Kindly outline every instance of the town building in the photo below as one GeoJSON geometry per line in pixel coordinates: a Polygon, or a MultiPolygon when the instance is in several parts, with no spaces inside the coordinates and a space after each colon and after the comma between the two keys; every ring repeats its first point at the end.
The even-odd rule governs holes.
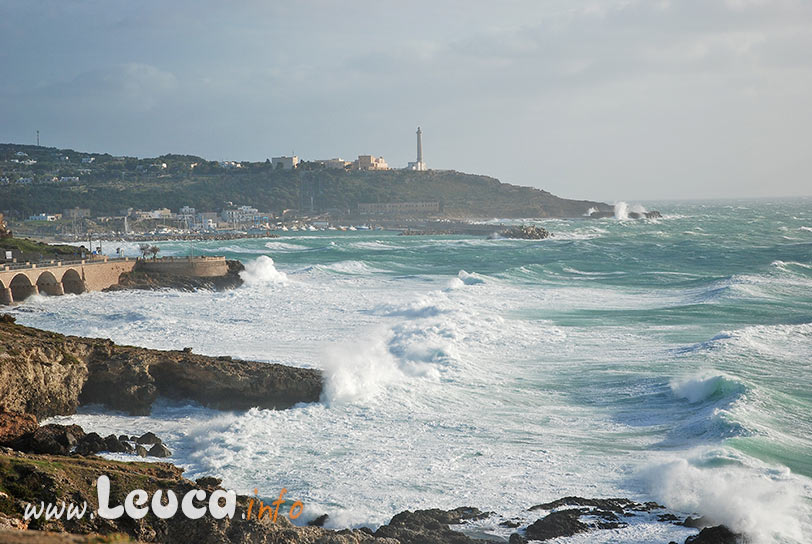
{"type": "Polygon", "coordinates": [[[262,216],[257,209],[249,206],[241,206],[234,208],[228,208],[223,210],[221,214],[223,221],[233,224],[248,223],[253,223],[261,220],[262,216]]]}
{"type": "Polygon", "coordinates": [[[215,212],[198,212],[195,217],[195,225],[200,228],[204,230],[215,230],[218,226],[219,215],[215,212]]]}
{"type": "Polygon", "coordinates": [[[334,158],[332,159],[325,159],[312,161],[315,163],[324,167],[328,169],[338,169],[342,170],[352,163],[341,158],[334,158]]]}
{"type": "Polygon", "coordinates": [[[157,219],[161,220],[170,219],[174,218],[174,215],[169,208],[162,208],[161,209],[157,209],[150,212],[150,219],[157,219]]]}
{"type": "Polygon", "coordinates": [[[357,170],[388,170],[389,168],[383,157],[375,157],[371,155],[359,155],[357,160],[353,164],[353,168],[357,170]]]}
{"type": "Polygon", "coordinates": [[[274,157],[271,159],[272,169],[278,169],[291,170],[296,168],[300,161],[299,157],[294,155],[295,156],[288,156],[274,157]]]}
{"type": "Polygon", "coordinates": [[[63,217],[66,219],[78,219],[83,218],[90,217],[90,210],[87,208],[82,208],[77,207],[69,209],[63,209],[63,217]]]}
{"type": "Polygon", "coordinates": [[[28,221],[42,221],[53,222],[58,220],[62,218],[62,214],[55,214],[39,213],[41,214],[29,216],[28,221]]]}
{"type": "Polygon", "coordinates": [[[380,203],[359,203],[359,215],[424,215],[438,213],[440,212],[440,204],[436,201],[421,201],[419,202],[402,202],[380,203]]]}
{"type": "Polygon", "coordinates": [[[179,212],[176,217],[180,221],[185,222],[187,229],[195,225],[196,208],[185,206],[180,208],[179,212]]]}

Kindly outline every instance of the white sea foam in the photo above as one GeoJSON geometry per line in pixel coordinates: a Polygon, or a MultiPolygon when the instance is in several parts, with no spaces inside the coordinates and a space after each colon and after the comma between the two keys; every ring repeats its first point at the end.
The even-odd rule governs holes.
{"type": "Polygon", "coordinates": [[[687,512],[697,512],[708,517],[714,524],[724,524],[736,532],[743,533],[758,543],[771,543],[788,539],[799,542],[805,540],[800,520],[802,516],[800,507],[802,490],[798,483],[791,478],[788,470],[759,470],[738,466],[704,468],[696,464],[708,464],[700,460],[692,463],[685,459],[679,459],[649,468],[646,474],[653,494],[668,507],[687,512]]]}
{"type": "Polygon", "coordinates": [[[708,374],[707,372],[697,376],[678,380],[674,380],[669,384],[675,396],[688,400],[691,403],[697,403],[705,401],[715,395],[723,395],[740,393],[744,387],[737,381],[728,376],[716,374],[708,374]]]}
{"type": "Polygon", "coordinates": [[[252,261],[248,261],[245,265],[245,270],[239,273],[246,285],[253,287],[274,284],[282,284],[287,283],[288,279],[286,274],[277,270],[272,259],[267,256],[263,255],[252,261]]]}

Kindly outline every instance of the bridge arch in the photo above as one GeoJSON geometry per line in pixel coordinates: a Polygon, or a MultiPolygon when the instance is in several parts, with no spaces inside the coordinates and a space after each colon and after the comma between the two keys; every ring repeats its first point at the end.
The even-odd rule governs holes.
{"type": "Polygon", "coordinates": [[[57,280],[53,273],[49,271],[43,271],[38,278],[36,284],[40,293],[42,293],[55,296],[64,294],[63,284],[57,280]]]}
{"type": "Polygon", "coordinates": [[[38,293],[38,289],[36,285],[32,283],[26,274],[20,273],[13,277],[9,284],[14,302],[19,302],[30,296],[38,293]]]}
{"type": "Polygon", "coordinates": [[[85,283],[77,271],[71,268],[72,269],[67,270],[62,277],[62,282],[64,293],[80,294],[86,292],[87,290],[85,283]]]}

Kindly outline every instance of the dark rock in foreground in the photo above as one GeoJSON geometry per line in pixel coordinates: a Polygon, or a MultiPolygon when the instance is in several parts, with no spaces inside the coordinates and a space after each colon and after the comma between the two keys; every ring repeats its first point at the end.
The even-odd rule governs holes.
{"type": "Polygon", "coordinates": [[[741,535],[737,535],[724,526],[718,526],[703,528],[698,535],[692,536],[686,539],[685,544],[743,544],[748,541],[741,535]]]}
{"type": "Polygon", "coordinates": [[[436,509],[411,511],[405,511],[394,516],[388,525],[382,526],[373,534],[377,537],[386,537],[393,538],[402,544],[472,544],[476,542],[483,544],[487,544],[480,540],[475,541],[462,533],[450,529],[448,525],[456,525],[465,521],[485,518],[492,514],[482,512],[476,508],[462,507],[448,511],[436,509]]]}
{"type": "Polygon", "coordinates": [[[73,414],[79,404],[98,403],[110,408],[138,415],[149,414],[153,403],[159,396],[173,399],[194,401],[206,406],[222,409],[286,408],[300,402],[317,402],[321,394],[322,376],[319,370],[297,368],[274,364],[209,357],[182,351],[164,351],[117,345],[109,340],[68,336],[18,325],[12,316],[7,315],[0,320],[0,406],[6,410],[31,414],[39,418],[73,414]]]}

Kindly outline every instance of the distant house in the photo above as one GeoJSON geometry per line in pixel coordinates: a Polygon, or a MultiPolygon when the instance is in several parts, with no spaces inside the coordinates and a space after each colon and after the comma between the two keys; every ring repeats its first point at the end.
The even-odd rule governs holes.
{"type": "Polygon", "coordinates": [[[15,156],[22,157],[27,157],[28,155],[27,153],[20,151],[19,151],[15,153],[15,156]]]}
{"type": "Polygon", "coordinates": [[[19,184],[27,184],[25,185],[31,184],[34,182],[34,178],[30,177],[22,177],[17,180],[18,185],[19,184]]]}
{"type": "Polygon", "coordinates": [[[271,159],[272,169],[278,169],[291,170],[297,167],[300,161],[298,156],[282,156],[280,157],[274,157],[271,159]]]}
{"type": "Polygon", "coordinates": [[[383,157],[375,157],[371,155],[359,155],[357,160],[353,164],[354,169],[359,170],[388,170],[389,168],[383,157]]]}
{"type": "Polygon", "coordinates": [[[84,164],[90,164],[94,162],[95,161],[95,157],[85,157],[81,159],[81,163],[84,164]]]}
{"type": "Polygon", "coordinates": [[[63,176],[58,179],[58,181],[63,183],[70,182],[77,182],[81,179],[77,176],[63,176]]]}
{"type": "Polygon", "coordinates": [[[39,213],[41,214],[29,216],[28,221],[43,221],[52,222],[62,218],[62,214],[55,214],[39,213]]]}
{"type": "Polygon", "coordinates": [[[220,161],[219,164],[222,167],[228,169],[238,168],[242,168],[242,164],[240,162],[234,161],[220,161]]]}

